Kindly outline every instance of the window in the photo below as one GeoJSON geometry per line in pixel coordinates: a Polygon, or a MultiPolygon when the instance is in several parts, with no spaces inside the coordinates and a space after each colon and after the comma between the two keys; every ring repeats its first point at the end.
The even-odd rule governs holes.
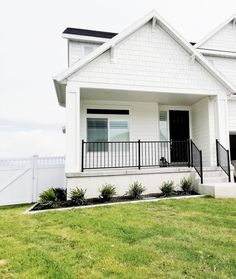
{"type": "Polygon", "coordinates": [[[92,52],[94,48],[92,47],[94,46],[84,46],[84,55],[87,55],[92,52]]]}
{"type": "Polygon", "coordinates": [[[109,124],[110,132],[110,141],[129,141],[129,134],[128,125],[128,121],[122,120],[111,120],[109,124]]]}
{"type": "Polygon", "coordinates": [[[108,119],[98,118],[88,118],[87,121],[87,138],[89,142],[107,142],[108,140],[108,119]]]}
{"type": "MultiPolygon", "coordinates": [[[[112,118],[87,118],[87,141],[90,142],[107,142],[109,141],[114,142],[118,142],[129,141],[129,131],[128,120],[126,119],[121,119],[110,117],[112,118]]],[[[88,151],[106,151],[109,145],[105,144],[92,144],[92,143],[88,145],[88,151]]]]}
{"type": "Polygon", "coordinates": [[[93,142],[93,143],[87,145],[88,149],[88,151],[107,151],[107,144],[95,144],[94,142],[107,142],[108,140],[108,119],[98,118],[88,118],[87,121],[87,138],[88,142],[93,142]]]}
{"type": "Polygon", "coordinates": [[[168,128],[167,115],[167,111],[160,111],[159,116],[159,122],[160,136],[160,140],[163,141],[167,141],[168,139],[168,128]]]}

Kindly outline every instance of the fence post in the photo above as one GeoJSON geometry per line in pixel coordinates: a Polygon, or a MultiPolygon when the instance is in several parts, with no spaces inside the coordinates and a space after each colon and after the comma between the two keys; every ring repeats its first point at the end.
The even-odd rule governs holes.
{"type": "Polygon", "coordinates": [[[138,140],[138,168],[140,171],[141,167],[141,161],[140,156],[141,152],[140,145],[140,140],[138,140]]]}
{"type": "Polygon", "coordinates": [[[38,155],[33,155],[31,158],[30,162],[31,174],[31,182],[32,180],[31,186],[32,198],[31,202],[36,202],[37,198],[38,190],[38,179],[37,175],[38,173],[37,169],[38,161],[38,155]]]}

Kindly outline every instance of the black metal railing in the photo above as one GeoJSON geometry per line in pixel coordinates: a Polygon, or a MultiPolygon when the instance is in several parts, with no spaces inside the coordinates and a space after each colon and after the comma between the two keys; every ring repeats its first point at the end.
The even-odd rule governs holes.
{"type": "Polygon", "coordinates": [[[176,166],[186,166],[190,167],[190,147],[189,140],[181,141],[143,141],[111,142],[85,142],[83,139],[82,144],[82,171],[86,169],[122,168],[136,167],[139,169],[142,167],[152,167],[157,166],[161,167],[176,166]]]}
{"type": "Polygon", "coordinates": [[[202,151],[198,149],[198,148],[195,143],[191,140],[191,166],[195,168],[196,171],[200,177],[201,181],[201,184],[203,184],[203,172],[202,155],[202,151]]]}
{"type": "Polygon", "coordinates": [[[228,181],[231,182],[230,169],[230,161],[229,150],[228,150],[223,146],[222,145],[217,139],[216,142],[216,148],[217,162],[217,166],[220,166],[224,172],[225,172],[228,177],[228,181]]]}

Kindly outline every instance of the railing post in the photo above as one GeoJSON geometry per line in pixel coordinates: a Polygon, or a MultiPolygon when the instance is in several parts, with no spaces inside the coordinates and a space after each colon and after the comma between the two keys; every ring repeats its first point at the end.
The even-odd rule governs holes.
{"type": "Polygon", "coordinates": [[[141,160],[140,156],[141,154],[141,150],[140,146],[141,142],[142,141],[138,140],[138,168],[140,171],[141,167],[141,160]]]}
{"type": "Polygon", "coordinates": [[[201,150],[199,151],[200,155],[200,166],[201,180],[201,184],[203,184],[203,174],[202,161],[202,151],[201,150]]]}
{"type": "Polygon", "coordinates": [[[216,138],[216,156],[217,162],[217,166],[219,166],[219,159],[218,146],[218,141],[216,138]]]}
{"type": "Polygon", "coordinates": [[[191,142],[190,146],[191,144],[191,167],[193,167],[193,151],[192,144],[193,146],[193,142],[191,139],[190,143],[191,142]]]}
{"type": "Polygon", "coordinates": [[[227,154],[228,168],[228,172],[229,182],[231,182],[231,178],[230,167],[230,161],[229,150],[227,150],[227,154]]]}
{"type": "Polygon", "coordinates": [[[84,140],[82,140],[82,144],[81,157],[81,172],[85,171],[84,170],[84,140]]]}
{"type": "Polygon", "coordinates": [[[191,155],[190,154],[190,147],[191,149],[190,144],[190,139],[187,140],[188,154],[188,167],[190,168],[191,165],[190,160],[191,155]]]}

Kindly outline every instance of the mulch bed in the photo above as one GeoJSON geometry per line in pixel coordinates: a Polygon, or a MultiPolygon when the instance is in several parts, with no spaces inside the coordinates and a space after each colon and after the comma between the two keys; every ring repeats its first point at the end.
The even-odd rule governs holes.
{"type": "MultiPolygon", "coordinates": [[[[150,200],[156,198],[166,198],[163,194],[159,193],[155,193],[151,194],[143,195],[138,199],[135,199],[129,196],[121,196],[113,197],[111,200],[107,201],[102,200],[104,199],[98,198],[94,198],[86,199],[84,203],[81,205],[74,204],[71,200],[63,201],[57,203],[52,205],[48,204],[44,204],[36,203],[35,206],[29,211],[34,211],[52,209],[58,208],[77,207],[81,207],[85,206],[92,205],[111,203],[115,203],[119,202],[120,203],[129,201],[142,200],[146,200],[144,199],[150,200]]],[[[182,191],[176,191],[170,196],[167,198],[171,197],[177,197],[193,195],[197,195],[199,194],[193,191],[187,194],[186,194],[182,191]]]]}

